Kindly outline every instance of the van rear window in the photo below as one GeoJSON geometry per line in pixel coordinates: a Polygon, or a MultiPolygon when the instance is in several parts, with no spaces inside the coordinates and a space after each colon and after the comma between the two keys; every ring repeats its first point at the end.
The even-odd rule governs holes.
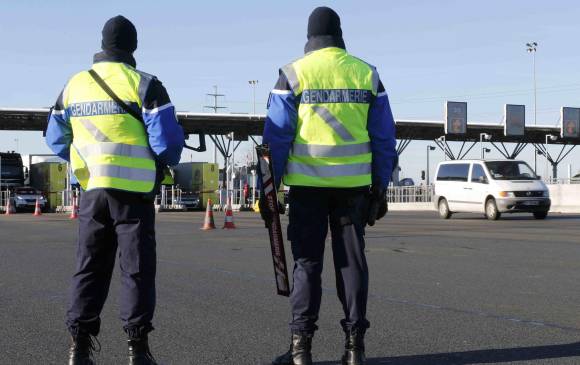
{"type": "Polygon", "coordinates": [[[441,164],[437,176],[437,181],[457,181],[468,182],[469,164],[441,164]]]}

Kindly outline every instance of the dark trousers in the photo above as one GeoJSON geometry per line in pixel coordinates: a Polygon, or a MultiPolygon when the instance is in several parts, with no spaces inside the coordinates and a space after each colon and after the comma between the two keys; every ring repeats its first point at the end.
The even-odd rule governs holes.
{"type": "Polygon", "coordinates": [[[355,328],[364,330],[370,326],[366,318],[369,274],[365,255],[364,230],[368,208],[368,189],[340,189],[297,187],[291,187],[289,194],[290,205],[288,235],[295,263],[293,274],[293,288],[290,296],[293,318],[290,327],[292,332],[311,333],[316,330],[322,295],[321,277],[326,236],[330,224],[337,293],[343,308],[345,317],[341,322],[345,331],[355,328]]]}
{"type": "Polygon", "coordinates": [[[81,195],[79,210],[79,231],[76,270],[72,280],[70,308],[67,313],[67,325],[72,335],[81,332],[97,335],[100,329],[100,315],[108,293],[116,255],[118,250],[121,277],[120,314],[126,332],[132,337],[138,337],[152,330],[151,322],[154,314],[155,300],[156,246],[154,225],[155,221],[154,203],[150,200],[146,200],[142,194],[125,192],[108,189],[99,189],[85,192],[81,195]]]}

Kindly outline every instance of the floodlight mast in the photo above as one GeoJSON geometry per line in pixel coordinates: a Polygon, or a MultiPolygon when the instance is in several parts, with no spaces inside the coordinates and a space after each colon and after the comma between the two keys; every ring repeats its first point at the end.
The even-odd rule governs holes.
{"type": "MultiPolygon", "coordinates": [[[[527,52],[532,54],[533,62],[533,77],[534,97],[534,125],[537,125],[537,98],[536,75],[536,64],[535,57],[537,49],[538,43],[534,41],[532,42],[526,43],[526,47],[527,52]]],[[[538,154],[534,153],[534,172],[537,173],[537,155],[538,154]]]]}
{"type": "Polygon", "coordinates": [[[249,80],[248,83],[252,86],[253,94],[253,113],[255,116],[256,112],[256,87],[259,81],[257,80],[249,80]]]}

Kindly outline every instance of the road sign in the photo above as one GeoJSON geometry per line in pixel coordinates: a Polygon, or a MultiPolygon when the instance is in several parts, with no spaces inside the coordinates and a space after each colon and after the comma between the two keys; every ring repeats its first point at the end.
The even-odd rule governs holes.
{"type": "Polygon", "coordinates": [[[580,108],[562,107],[561,114],[561,138],[580,138],[580,108]]]}
{"type": "Polygon", "coordinates": [[[466,134],[467,130],[467,102],[455,102],[447,101],[445,107],[445,118],[446,122],[445,127],[445,134],[466,134]]]}
{"type": "Polygon", "coordinates": [[[505,104],[504,109],[504,136],[524,136],[525,130],[525,105],[521,105],[505,104]]]}

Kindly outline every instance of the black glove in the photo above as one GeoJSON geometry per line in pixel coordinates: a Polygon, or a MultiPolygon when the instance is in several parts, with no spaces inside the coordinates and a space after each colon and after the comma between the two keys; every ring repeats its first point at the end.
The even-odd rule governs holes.
{"type": "Polygon", "coordinates": [[[382,189],[374,186],[371,189],[370,197],[370,201],[367,222],[369,226],[374,226],[376,220],[379,220],[385,216],[388,210],[388,206],[386,194],[386,189],[382,189]]]}

